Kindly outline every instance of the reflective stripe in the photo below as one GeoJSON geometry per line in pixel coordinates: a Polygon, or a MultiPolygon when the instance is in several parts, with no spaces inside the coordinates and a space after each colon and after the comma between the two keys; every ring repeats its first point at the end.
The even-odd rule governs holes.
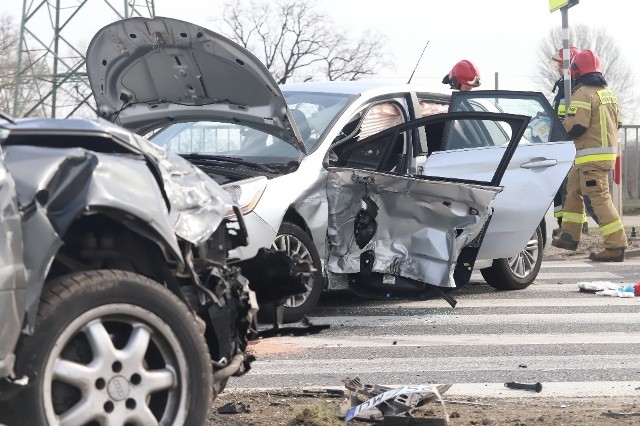
{"type": "Polygon", "coordinates": [[[564,213],[562,210],[559,210],[554,212],[554,217],[558,218],[562,218],[564,213]]]}
{"type": "Polygon", "coordinates": [[[576,156],[575,163],[576,165],[590,162],[605,161],[615,161],[617,156],[616,152],[616,148],[612,147],[604,147],[600,148],[591,148],[581,149],[577,151],[576,156]]]}
{"type": "Polygon", "coordinates": [[[591,110],[591,105],[589,102],[577,101],[571,101],[570,107],[581,108],[589,110],[591,110]]]}
{"type": "Polygon", "coordinates": [[[590,155],[578,158],[576,158],[575,163],[577,165],[591,162],[608,161],[615,161],[616,159],[616,154],[597,154],[595,155],[590,155]]]}
{"type": "Polygon", "coordinates": [[[584,216],[583,214],[583,218],[582,223],[587,223],[588,220],[587,219],[586,213],[584,216]]]}
{"type": "Polygon", "coordinates": [[[607,118],[605,108],[601,107],[599,109],[600,123],[601,143],[602,147],[608,147],[609,145],[608,141],[607,126],[607,118]]]}
{"type": "Polygon", "coordinates": [[[601,232],[602,236],[606,236],[614,233],[623,229],[623,225],[621,220],[618,220],[603,226],[599,227],[599,231],[601,232]]]}
{"type": "Polygon", "coordinates": [[[567,212],[565,211],[562,217],[563,222],[571,222],[581,224],[583,223],[584,215],[585,214],[579,213],[573,213],[567,212]]]}

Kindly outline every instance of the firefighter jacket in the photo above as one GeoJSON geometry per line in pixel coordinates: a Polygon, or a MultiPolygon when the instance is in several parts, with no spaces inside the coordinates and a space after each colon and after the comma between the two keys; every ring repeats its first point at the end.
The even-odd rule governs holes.
{"type": "Polygon", "coordinates": [[[565,130],[570,131],[576,125],[584,126],[587,130],[580,136],[575,138],[576,155],[575,164],[598,163],[597,166],[607,169],[613,168],[617,154],[618,136],[617,130],[621,124],[621,117],[617,97],[615,93],[603,85],[588,85],[578,84],[572,96],[569,110],[564,122],[565,130]]]}

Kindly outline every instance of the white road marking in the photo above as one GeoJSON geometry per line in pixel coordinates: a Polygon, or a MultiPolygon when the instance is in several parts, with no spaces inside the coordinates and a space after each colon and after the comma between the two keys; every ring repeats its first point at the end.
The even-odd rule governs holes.
{"type": "MultiPolygon", "coordinates": [[[[313,322],[319,324],[327,324],[333,327],[338,326],[387,327],[392,326],[418,326],[428,324],[436,324],[445,326],[458,325],[505,325],[505,315],[486,314],[470,315],[451,315],[431,314],[429,315],[380,316],[343,316],[321,317],[309,317],[313,322]]],[[[585,313],[563,314],[508,314],[508,321],[509,325],[520,324],[592,324],[596,325],[611,324],[640,324],[640,312],[636,313],[585,313]]]]}
{"type": "MultiPolygon", "coordinates": [[[[511,299],[470,299],[461,297],[457,299],[458,303],[455,309],[464,308],[485,308],[508,307],[574,307],[597,306],[638,306],[640,310],[640,298],[626,298],[608,297],[596,295],[591,295],[594,297],[564,298],[533,298],[511,299]]],[[[407,301],[375,301],[367,302],[366,309],[377,309],[381,308],[396,309],[405,308],[410,309],[433,308],[450,308],[450,305],[445,301],[441,299],[431,299],[433,300],[407,301]]],[[[321,309],[344,309],[345,305],[323,305],[321,309]]],[[[358,305],[360,309],[364,305],[358,305]]]]}
{"type": "Polygon", "coordinates": [[[329,371],[333,374],[352,374],[356,371],[358,375],[383,372],[388,373],[401,373],[407,371],[407,366],[411,366],[412,371],[428,377],[430,373],[454,372],[461,371],[471,372],[494,371],[522,371],[521,365],[525,365],[527,372],[533,374],[537,372],[575,370],[591,370],[602,369],[604,365],[608,369],[625,369],[636,370],[640,368],[640,359],[624,355],[597,355],[540,356],[446,357],[405,357],[383,358],[312,359],[283,360],[279,359],[252,362],[252,375],[310,375],[323,374],[329,371]]]}
{"type": "Polygon", "coordinates": [[[526,334],[465,334],[443,335],[438,334],[430,335],[397,335],[393,334],[372,336],[326,337],[293,336],[273,337],[269,339],[269,343],[301,348],[366,348],[400,346],[494,346],[529,345],[592,344],[622,344],[627,345],[640,343],[640,333],[612,332],[610,333],[568,333],[552,334],[548,333],[526,334]]]}

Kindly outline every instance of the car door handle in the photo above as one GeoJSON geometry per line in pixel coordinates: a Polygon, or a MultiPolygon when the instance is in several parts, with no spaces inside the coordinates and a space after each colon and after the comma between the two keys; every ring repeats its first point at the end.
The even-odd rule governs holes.
{"type": "Polygon", "coordinates": [[[524,163],[519,166],[522,168],[530,169],[535,168],[550,167],[555,165],[559,162],[558,161],[554,159],[542,159],[544,160],[529,161],[531,162],[524,163]]]}

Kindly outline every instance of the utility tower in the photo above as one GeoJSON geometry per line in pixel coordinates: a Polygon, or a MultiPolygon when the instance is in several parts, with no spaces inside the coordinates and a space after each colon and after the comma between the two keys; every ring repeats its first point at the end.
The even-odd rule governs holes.
{"type": "Polygon", "coordinates": [[[13,115],[17,117],[29,116],[62,117],[66,118],[75,115],[90,115],[93,108],[90,104],[91,94],[85,64],[86,60],[85,53],[91,38],[100,28],[114,21],[130,17],[155,17],[154,0],[23,0],[17,68],[15,76],[15,90],[13,115]]]}

